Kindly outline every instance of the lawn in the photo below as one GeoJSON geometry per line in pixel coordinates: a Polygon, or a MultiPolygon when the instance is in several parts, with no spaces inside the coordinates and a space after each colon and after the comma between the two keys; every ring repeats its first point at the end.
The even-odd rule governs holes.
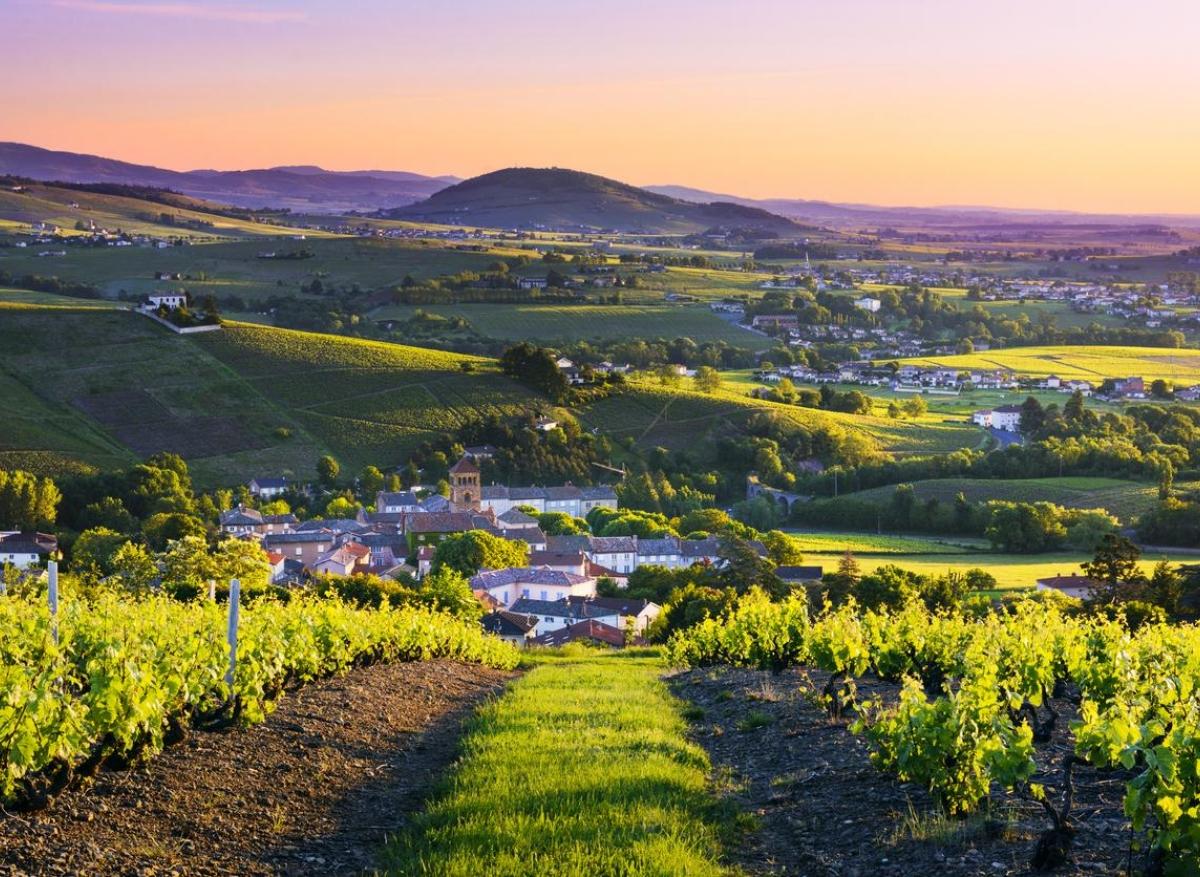
{"type": "MultiPolygon", "coordinates": [[[[490,304],[420,306],[426,312],[465,318],[481,334],[490,338],[508,341],[524,340],[551,345],[579,341],[602,342],[658,338],[671,339],[686,337],[698,343],[724,341],[731,345],[751,349],[768,349],[772,339],[744,329],[715,315],[706,306],[661,304],[657,305],[625,304],[618,305],[490,304]]],[[[419,308],[409,306],[387,306],[371,313],[373,319],[405,319],[419,308]]]]}
{"type": "Polygon", "coordinates": [[[1065,379],[1082,379],[1097,384],[1107,378],[1142,377],[1148,382],[1160,378],[1182,386],[1200,382],[1200,350],[1118,346],[1046,346],[1042,347],[1019,347],[970,354],[900,360],[914,365],[973,370],[1009,370],[1022,377],[1042,377],[1053,374],[1065,379]]]}
{"type": "Polygon", "coordinates": [[[964,537],[917,537],[836,532],[802,532],[788,530],[802,552],[817,554],[843,553],[848,549],[857,557],[869,556],[922,555],[959,555],[968,550],[984,551],[990,547],[986,540],[964,537]]]}
{"type": "Polygon", "coordinates": [[[730,829],[728,815],[709,793],[706,777],[711,766],[703,749],[688,741],[681,706],[659,678],[663,668],[657,653],[645,651],[599,654],[582,651],[542,659],[499,700],[483,708],[469,726],[462,757],[444,786],[406,833],[393,840],[383,859],[388,874],[451,877],[532,874],[553,877],[633,877],[641,875],[722,875],[734,873],[720,865],[722,835],[730,829]]]}

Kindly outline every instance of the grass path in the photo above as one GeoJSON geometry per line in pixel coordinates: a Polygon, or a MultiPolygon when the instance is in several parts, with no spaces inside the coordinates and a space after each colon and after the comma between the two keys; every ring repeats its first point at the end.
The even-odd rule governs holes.
{"type": "Polygon", "coordinates": [[[656,651],[636,650],[613,654],[573,653],[543,658],[499,700],[482,709],[468,727],[461,761],[410,831],[393,841],[384,860],[390,874],[460,877],[535,875],[542,877],[639,877],[645,875],[716,877],[734,873],[719,863],[722,836],[736,820],[710,793],[706,782],[710,764],[703,750],[687,741],[680,703],[671,696],[659,678],[663,668],[656,651]]]}

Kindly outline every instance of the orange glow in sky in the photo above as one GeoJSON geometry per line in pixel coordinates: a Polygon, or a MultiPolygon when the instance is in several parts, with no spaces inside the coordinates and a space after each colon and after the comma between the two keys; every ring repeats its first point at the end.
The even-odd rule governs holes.
{"type": "Polygon", "coordinates": [[[0,113],[0,138],[174,168],[241,168],[302,163],[347,170],[377,168],[468,176],[511,165],[576,167],[638,184],[680,184],[751,197],[793,197],[886,204],[967,204],[1099,211],[1200,213],[1200,5],[1188,0],[976,0],[844,0],[836,4],[811,0],[610,0],[603,5],[575,0],[403,0],[179,0],[0,0],[7,75],[0,113]]]}

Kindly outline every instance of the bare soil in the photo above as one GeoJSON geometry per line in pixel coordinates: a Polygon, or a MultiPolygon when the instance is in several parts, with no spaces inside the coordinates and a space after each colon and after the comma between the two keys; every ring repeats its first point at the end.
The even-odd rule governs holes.
{"type": "Polygon", "coordinates": [[[42,813],[20,815],[0,812],[0,875],[342,875],[369,871],[386,836],[403,828],[457,754],[460,725],[483,699],[496,695],[515,674],[451,661],[372,666],[306,686],[282,698],[275,713],[263,725],[221,733],[196,732],[139,768],[99,775],[89,787],[69,790],[42,813]]]}
{"type": "MultiPolygon", "coordinates": [[[[1031,874],[1030,862],[1039,837],[1051,824],[1038,804],[994,790],[992,812],[986,817],[953,820],[939,816],[927,790],[884,774],[870,762],[867,742],[849,731],[847,720],[833,719],[804,693],[824,685],[828,676],[796,669],[780,674],[722,668],[690,670],[670,678],[673,693],[691,704],[692,736],[711,756],[716,786],[755,818],[755,826],[730,853],[734,863],[752,875],[812,875],[818,877],[885,877],[934,874],[955,877],[996,877],[1031,874]]],[[[1075,768],[1074,861],[1052,873],[1063,875],[1110,874],[1142,873],[1146,856],[1130,847],[1144,839],[1133,835],[1121,809],[1127,773],[1100,772],[1085,766],[1075,768]]],[[[1062,759],[1074,748],[1068,725],[1075,713],[1069,700],[1053,700],[1060,715],[1052,740],[1038,746],[1039,781],[1056,802],[1062,793],[1062,759]]],[[[895,699],[899,686],[876,680],[859,680],[859,696],[895,699]]]]}

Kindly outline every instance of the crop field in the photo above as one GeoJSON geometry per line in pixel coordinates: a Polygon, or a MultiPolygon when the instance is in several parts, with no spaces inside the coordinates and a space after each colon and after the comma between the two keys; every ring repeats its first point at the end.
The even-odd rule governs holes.
{"type": "Polygon", "coordinates": [[[919,537],[842,532],[806,531],[796,531],[788,530],[802,552],[823,555],[834,553],[839,556],[848,550],[858,557],[868,556],[921,555],[959,555],[972,550],[984,551],[990,547],[986,540],[952,536],[936,537],[919,537]]]}
{"type": "Polygon", "coordinates": [[[1022,377],[1042,377],[1053,374],[1065,379],[1080,379],[1098,383],[1107,378],[1141,377],[1148,381],[1162,379],[1178,384],[1200,383],[1200,350],[1114,346],[1048,346],[1012,348],[971,354],[900,360],[914,365],[971,370],[1007,369],[1022,377]]]}
{"type": "Polygon", "coordinates": [[[822,428],[857,435],[867,448],[901,454],[932,453],[979,445],[984,434],[972,425],[894,421],[876,417],[850,415],[774,403],[750,398],[737,389],[725,389],[713,394],[700,393],[685,386],[665,387],[652,380],[630,380],[626,390],[595,403],[582,412],[581,418],[586,424],[620,436],[631,436],[643,447],[661,446],[671,449],[694,447],[705,437],[724,428],[740,427],[751,414],[762,412],[779,417],[799,427],[814,430],[822,428]]]}
{"type": "MultiPolygon", "coordinates": [[[[699,343],[723,341],[735,346],[753,349],[766,349],[772,344],[769,338],[742,328],[713,314],[706,306],[686,305],[500,304],[467,304],[448,306],[420,306],[425,311],[445,316],[465,318],[481,334],[490,338],[509,341],[526,340],[548,344],[582,341],[603,342],[643,338],[647,339],[687,337],[699,343]]],[[[409,306],[390,306],[371,312],[374,319],[406,319],[418,308],[409,306]]]]}
{"type": "MultiPolygon", "coordinates": [[[[960,491],[973,503],[992,500],[1034,502],[1039,501],[1051,502],[1069,508],[1105,509],[1127,524],[1132,523],[1137,516],[1152,508],[1157,502],[1157,485],[1110,478],[1088,477],[1064,477],[1037,479],[932,479],[913,482],[913,488],[919,500],[934,498],[944,503],[952,503],[960,491]]],[[[885,501],[891,497],[895,487],[886,486],[844,495],[850,497],[875,501],[885,501]]],[[[1182,490],[1200,487],[1200,483],[1182,482],[1176,486],[1182,490]]]]}
{"type": "Polygon", "coordinates": [[[117,309],[124,306],[119,303],[107,300],[90,300],[27,290],[0,287],[0,308],[10,304],[21,305],[58,306],[76,309],[117,309]]]}

